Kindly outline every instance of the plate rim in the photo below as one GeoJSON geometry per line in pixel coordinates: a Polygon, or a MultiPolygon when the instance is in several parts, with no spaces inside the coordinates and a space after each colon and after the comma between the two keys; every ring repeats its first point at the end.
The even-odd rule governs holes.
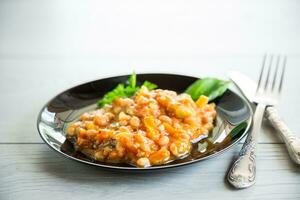
{"type": "MultiPolygon", "coordinates": [[[[53,100],[60,95],[68,91],[81,85],[87,84],[96,81],[124,76],[128,76],[131,74],[121,74],[113,76],[107,76],[97,79],[86,81],[83,82],[68,88],[57,94],[46,103],[41,109],[38,114],[37,121],[37,129],[40,136],[44,142],[48,147],[64,157],[83,164],[95,167],[99,167],[104,169],[108,169],[122,171],[150,171],[167,169],[179,167],[188,165],[192,164],[208,159],[213,158],[220,155],[224,153],[234,146],[240,141],[247,135],[252,123],[253,110],[249,102],[240,95],[230,89],[227,89],[232,93],[233,93],[237,96],[242,99],[249,109],[250,113],[250,117],[246,120],[248,124],[245,130],[241,136],[229,145],[219,151],[207,156],[197,159],[181,163],[177,163],[169,165],[164,165],[152,166],[147,168],[129,167],[121,166],[105,165],[84,160],[74,157],[63,152],[54,147],[44,136],[41,132],[39,125],[41,122],[41,116],[44,110],[49,104],[53,100]]],[[[200,79],[202,78],[189,75],[173,73],[167,73],[161,72],[163,73],[136,73],[136,75],[168,75],[185,77],[190,78],[200,79]]]]}

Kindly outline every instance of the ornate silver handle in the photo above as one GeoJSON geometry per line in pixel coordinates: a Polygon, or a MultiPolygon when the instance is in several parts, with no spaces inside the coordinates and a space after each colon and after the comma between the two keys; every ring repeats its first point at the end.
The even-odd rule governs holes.
{"type": "Polygon", "coordinates": [[[256,155],[256,147],[258,134],[260,130],[263,116],[265,109],[266,105],[262,104],[258,104],[253,117],[253,125],[251,131],[249,132],[245,142],[241,150],[237,159],[232,166],[228,173],[227,179],[230,184],[239,189],[248,187],[254,184],[255,183],[256,175],[256,163],[255,159],[256,155]]]}
{"type": "Polygon", "coordinates": [[[296,135],[291,132],[291,131],[281,118],[280,118],[278,113],[276,109],[273,107],[267,107],[266,112],[266,118],[270,121],[273,126],[273,127],[277,129],[279,133],[286,145],[286,147],[288,151],[291,158],[295,163],[300,164],[300,139],[296,137],[296,135]]]}

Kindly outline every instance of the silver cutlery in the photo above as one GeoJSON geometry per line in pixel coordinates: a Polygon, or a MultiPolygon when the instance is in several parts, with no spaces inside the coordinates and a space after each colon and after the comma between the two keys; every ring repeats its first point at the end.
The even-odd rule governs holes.
{"type": "MultiPolygon", "coordinates": [[[[300,138],[295,135],[288,127],[284,121],[281,118],[278,113],[277,109],[275,107],[269,106],[271,107],[267,107],[265,112],[265,116],[276,130],[278,130],[276,132],[280,135],[285,144],[291,159],[297,164],[300,165],[300,138]]],[[[248,101],[253,102],[255,91],[257,85],[255,82],[245,75],[238,72],[229,72],[229,76],[230,78],[238,89],[239,89],[242,94],[248,101]]]]}
{"type": "Polygon", "coordinates": [[[254,99],[257,105],[253,118],[253,125],[241,150],[237,159],[234,163],[229,171],[227,178],[230,184],[237,188],[245,188],[250,186],[254,184],[256,179],[256,152],[257,140],[265,110],[267,106],[273,106],[277,104],[279,96],[281,92],[283,83],[286,61],[286,56],[282,60],[279,55],[276,60],[276,65],[273,60],[274,56],[268,56],[264,56],[264,57],[261,71],[254,99]]]}

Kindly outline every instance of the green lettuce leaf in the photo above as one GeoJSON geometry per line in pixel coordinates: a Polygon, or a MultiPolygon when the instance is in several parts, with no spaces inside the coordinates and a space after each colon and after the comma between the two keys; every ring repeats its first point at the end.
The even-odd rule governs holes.
{"type": "Polygon", "coordinates": [[[188,95],[189,93],[195,102],[201,95],[204,95],[208,97],[209,99],[209,101],[211,101],[224,94],[224,92],[228,89],[230,82],[231,81],[226,81],[214,78],[204,78],[196,81],[191,85],[185,91],[188,95]]]}
{"type": "Polygon", "coordinates": [[[143,86],[147,87],[150,91],[151,90],[157,88],[157,85],[148,81],[145,81],[143,84],[143,86]]]}
{"type": "MultiPolygon", "coordinates": [[[[139,89],[140,91],[140,86],[135,85],[137,84],[136,78],[137,79],[135,72],[133,72],[128,79],[128,80],[126,84],[120,83],[112,90],[108,92],[104,95],[102,99],[100,99],[97,103],[98,107],[100,108],[106,105],[106,104],[110,104],[118,97],[124,98],[133,96],[139,89]]],[[[158,86],[148,81],[143,82],[143,86],[147,87],[150,90],[154,89],[158,86]]]]}

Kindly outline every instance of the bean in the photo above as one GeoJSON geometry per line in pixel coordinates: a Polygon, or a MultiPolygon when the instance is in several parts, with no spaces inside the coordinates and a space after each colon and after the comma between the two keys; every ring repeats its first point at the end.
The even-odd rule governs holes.
{"type": "Polygon", "coordinates": [[[174,156],[179,157],[189,152],[190,146],[189,141],[177,141],[173,143],[171,143],[170,148],[170,150],[174,156]]]}
{"type": "Polygon", "coordinates": [[[149,159],[144,157],[145,158],[139,158],[137,161],[137,166],[140,167],[146,167],[150,166],[150,162],[149,159]]]}
{"type": "Polygon", "coordinates": [[[178,155],[178,149],[175,143],[171,143],[170,145],[170,149],[171,153],[177,157],[178,155]]]}
{"type": "Polygon", "coordinates": [[[120,112],[119,115],[119,120],[122,121],[129,121],[131,117],[123,112],[120,112]]]}
{"type": "Polygon", "coordinates": [[[183,118],[191,116],[193,114],[192,110],[188,108],[185,106],[178,106],[178,107],[175,111],[175,113],[176,117],[181,118],[183,118]]]}
{"type": "Polygon", "coordinates": [[[142,104],[140,105],[148,104],[149,103],[149,99],[143,96],[142,96],[138,98],[137,99],[137,104],[142,104]]]}
{"type": "Polygon", "coordinates": [[[128,132],[130,132],[129,128],[125,126],[122,126],[118,129],[122,132],[130,133],[128,132]]]}
{"type": "Polygon", "coordinates": [[[113,107],[113,111],[116,115],[117,114],[123,109],[119,106],[115,106],[113,107]]]}
{"type": "Polygon", "coordinates": [[[126,107],[134,104],[134,101],[132,99],[126,98],[117,98],[115,101],[116,104],[122,107],[126,107]]]}
{"type": "Polygon", "coordinates": [[[105,113],[105,115],[108,119],[112,119],[116,116],[112,113],[110,112],[106,112],[108,113],[105,113]]]}
{"type": "Polygon", "coordinates": [[[84,139],[79,137],[78,136],[77,141],[78,146],[87,147],[91,144],[90,143],[87,139],[84,139]]]}
{"type": "Polygon", "coordinates": [[[131,126],[136,128],[140,126],[140,121],[138,117],[134,116],[130,119],[130,124],[131,126]]]}
{"type": "Polygon", "coordinates": [[[163,124],[161,124],[158,126],[158,130],[162,133],[165,132],[165,128],[163,124]]]}
{"type": "Polygon", "coordinates": [[[197,124],[196,120],[198,120],[194,117],[188,117],[184,119],[184,122],[188,124],[193,126],[197,124]]]}
{"type": "Polygon", "coordinates": [[[144,152],[150,152],[151,150],[150,146],[147,144],[141,144],[140,147],[144,152]]]}
{"type": "Polygon", "coordinates": [[[70,125],[67,129],[67,134],[71,136],[73,136],[75,132],[75,127],[71,125],[71,127],[70,125]]]}
{"type": "Polygon", "coordinates": [[[205,124],[213,121],[213,117],[205,115],[205,116],[202,117],[202,123],[205,124]]]}
{"type": "Polygon", "coordinates": [[[128,123],[128,121],[122,120],[123,121],[119,121],[119,124],[123,126],[126,126],[128,123]]]}
{"type": "Polygon", "coordinates": [[[125,154],[125,148],[119,143],[117,143],[116,147],[117,153],[118,151],[118,156],[121,157],[123,157],[125,154]]]}
{"type": "Polygon", "coordinates": [[[109,122],[109,120],[108,116],[104,115],[97,115],[93,118],[95,119],[93,120],[95,124],[99,125],[100,126],[107,126],[109,122]]]}
{"type": "Polygon", "coordinates": [[[131,106],[126,108],[126,113],[130,115],[134,115],[135,111],[134,106],[131,106]]]}
{"type": "Polygon", "coordinates": [[[109,154],[108,159],[114,159],[118,158],[118,152],[114,150],[115,151],[111,151],[109,154]]]}
{"type": "Polygon", "coordinates": [[[96,160],[100,160],[100,161],[105,159],[105,156],[104,156],[102,151],[99,151],[95,153],[95,158],[96,160]]]}
{"type": "Polygon", "coordinates": [[[161,115],[159,118],[159,120],[160,120],[167,123],[171,124],[172,122],[171,118],[165,115],[161,115]]]}
{"type": "Polygon", "coordinates": [[[169,141],[169,137],[165,136],[161,136],[158,142],[158,143],[160,146],[164,146],[168,145],[169,141]]]}

